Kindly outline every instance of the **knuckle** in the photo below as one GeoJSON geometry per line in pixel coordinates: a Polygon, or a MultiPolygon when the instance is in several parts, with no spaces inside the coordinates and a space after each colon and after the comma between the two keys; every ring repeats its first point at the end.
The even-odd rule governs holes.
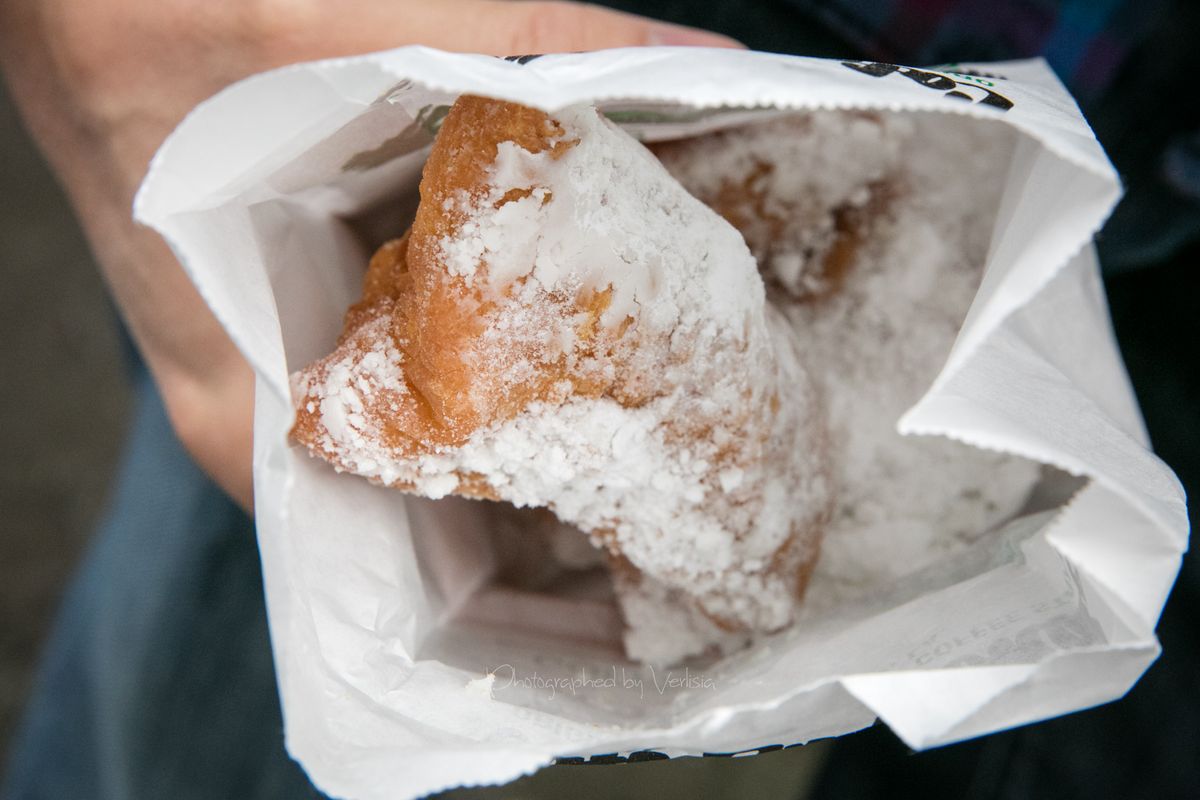
{"type": "Polygon", "coordinates": [[[587,49],[589,9],[572,3],[551,0],[546,2],[539,1],[520,4],[523,15],[514,29],[510,45],[511,55],[517,55],[550,52],[566,52],[587,49]]]}

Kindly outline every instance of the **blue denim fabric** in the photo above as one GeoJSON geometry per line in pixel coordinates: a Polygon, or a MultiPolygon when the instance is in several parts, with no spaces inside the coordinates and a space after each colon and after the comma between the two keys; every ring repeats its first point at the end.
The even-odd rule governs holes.
{"type": "Polygon", "coordinates": [[[253,522],[197,469],[174,436],[157,393],[144,372],[137,382],[137,404],[113,499],[61,607],[22,726],[17,732],[0,796],[6,800],[94,798],[104,800],[219,798],[259,799],[319,797],[297,765],[284,753],[279,702],[274,678],[253,522]]]}

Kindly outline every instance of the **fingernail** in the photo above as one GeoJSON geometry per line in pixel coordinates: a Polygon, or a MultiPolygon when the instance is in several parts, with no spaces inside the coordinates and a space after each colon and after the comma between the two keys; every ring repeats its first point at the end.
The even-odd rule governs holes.
{"type": "Polygon", "coordinates": [[[655,23],[650,29],[647,36],[647,44],[654,46],[672,46],[715,47],[745,49],[745,45],[731,38],[715,33],[698,29],[666,23],[655,23]]]}

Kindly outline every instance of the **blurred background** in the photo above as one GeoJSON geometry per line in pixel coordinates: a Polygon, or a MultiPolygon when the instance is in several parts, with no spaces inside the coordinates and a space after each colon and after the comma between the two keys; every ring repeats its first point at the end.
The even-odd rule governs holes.
{"type": "Polygon", "coordinates": [[[130,396],[116,314],[67,201],[21,125],[0,82],[0,256],[0,477],[0,753],[4,748],[29,686],[33,663],[61,593],[105,501],[123,437],[130,396]]]}
{"type": "MultiPolygon", "coordinates": [[[[1099,239],[1115,328],[1156,448],[1194,494],[1200,486],[1200,111],[1190,82],[1200,10],[1186,2],[836,3],[779,0],[747,3],[614,2],[607,5],[727,33],[758,49],[924,64],[1005,58],[1043,53],[1079,100],[1127,185],[1127,197],[1099,239]]],[[[65,198],[0,90],[0,449],[0,754],[5,750],[31,683],[33,667],[67,580],[105,504],[130,409],[127,342],[65,198]]],[[[1188,557],[1159,628],[1165,653],[1123,702],[986,739],[914,756],[881,727],[841,739],[834,748],[777,753],[710,768],[681,764],[556,767],[501,791],[462,793],[482,797],[550,795],[568,788],[578,797],[650,789],[658,797],[686,796],[721,786],[728,796],[801,797],[891,796],[913,790],[935,797],[1185,797],[1200,784],[1200,583],[1194,557],[1188,557]]]]}

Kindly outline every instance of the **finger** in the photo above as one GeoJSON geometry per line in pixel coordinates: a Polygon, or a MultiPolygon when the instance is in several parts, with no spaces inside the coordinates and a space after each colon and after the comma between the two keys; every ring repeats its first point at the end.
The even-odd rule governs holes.
{"type": "Polygon", "coordinates": [[[569,2],[506,2],[502,0],[470,3],[481,24],[471,30],[462,31],[459,35],[472,40],[462,42],[488,48],[480,51],[500,55],[532,53],[571,52],[630,46],[661,45],[736,47],[741,46],[731,39],[711,32],[661,22],[588,4],[569,2]]]}
{"type": "Polygon", "coordinates": [[[293,60],[298,52],[309,58],[325,55],[342,55],[413,44],[420,44],[451,51],[506,55],[578,51],[648,45],[743,47],[739,42],[721,35],[577,2],[516,0],[354,0],[346,3],[300,3],[290,5],[294,12],[285,24],[292,34],[275,38],[271,44],[284,48],[275,56],[282,62],[293,60]]]}

